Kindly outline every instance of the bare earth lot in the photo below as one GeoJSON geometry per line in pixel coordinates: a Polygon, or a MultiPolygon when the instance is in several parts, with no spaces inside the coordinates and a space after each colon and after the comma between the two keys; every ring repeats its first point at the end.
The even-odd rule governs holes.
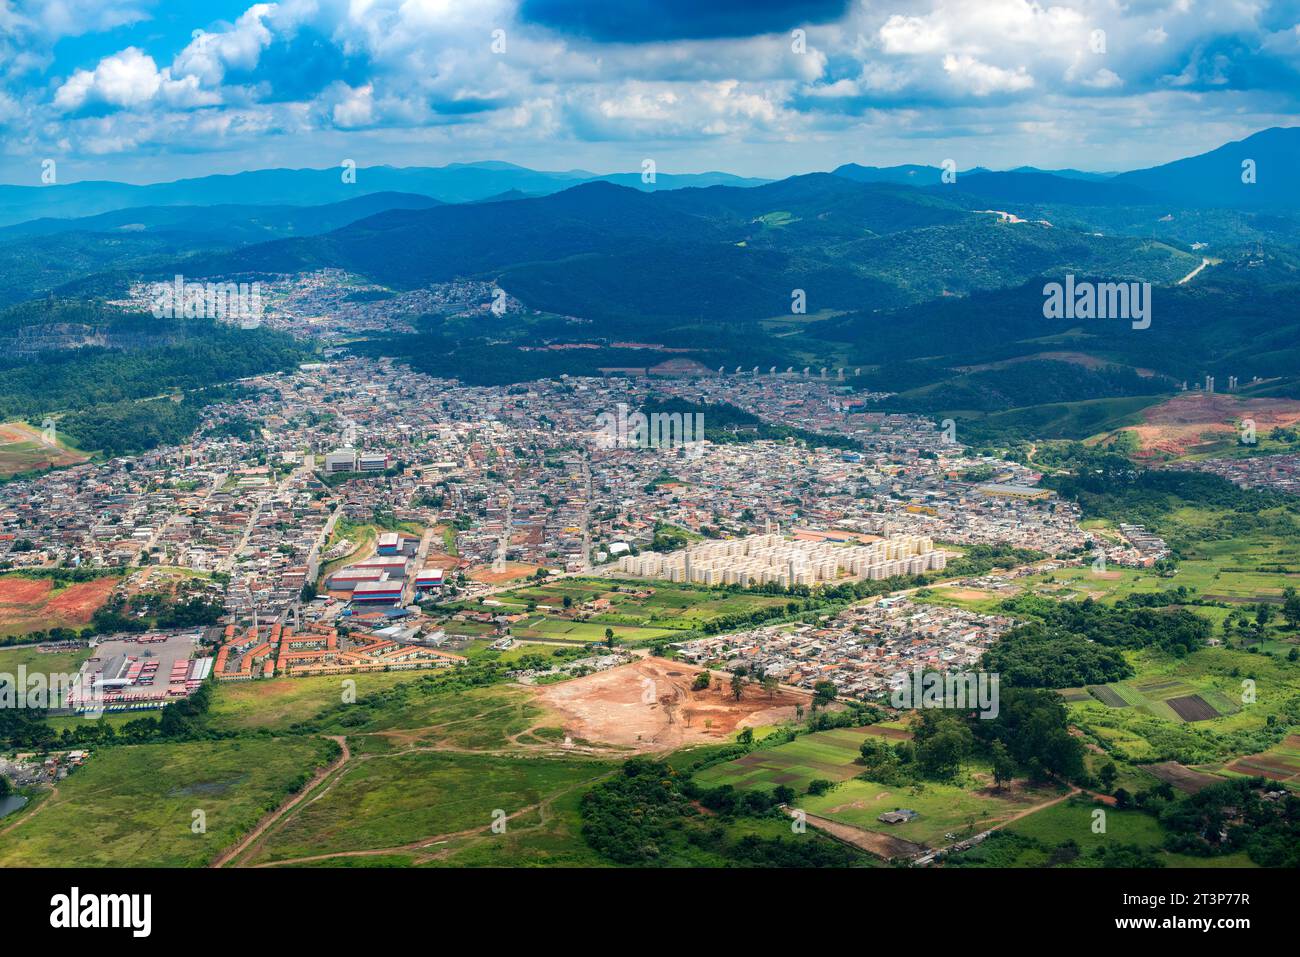
{"type": "Polygon", "coordinates": [[[738,729],[776,724],[794,718],[796,704],[807,705],[808,697],[792,691],[779,690],[770,697],[758,687],[747,687],[739,703],[732,698],[727,680],[715,675],[712,688],[702,691],[690,690],[699,668],[655,658],[648,658],[589,676],[537,689],[535,702],[553,712],[569,735],[590,741],[614,744],[641,751],[663,751],[693,744],[721,742],[738,729]]]}
{"type": "Polygon", "coordinates": [[[0,634],[11,634],[54,627],[79,627],[90,623],[94,613],[110,595],[118,582],[115,577],[106,577],[87,582],[76,583],[57,591],[50,579],[31,579],[18,576],[0,577],[0,634]]]}

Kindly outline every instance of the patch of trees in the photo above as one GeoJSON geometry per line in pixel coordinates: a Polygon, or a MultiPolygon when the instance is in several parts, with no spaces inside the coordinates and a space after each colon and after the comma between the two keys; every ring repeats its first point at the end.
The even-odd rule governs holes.
{"type": "Polygon", "coordinates": [[[982,657],[982,668],[999,674],[1002,687],[1066,688],[1090,684],[1103,684],[1133,676],[1134,672],[1119,650],[1100,646],[1077,634],[1054,629],[1036,623],[1017,627],[1005,635],[982,657]]]}
{"type": "Polygon", "coordinates": [[[1174,511],[1185,506],[1235,512],[1245,516],[1280,507],[1296,510],[1295,498],[1271,490],[1242,488],[1222,477],[1206,473],[1169,470],[1151,470],[1136,468],[1125,460],[1105,459],[1099,469],[1082,470],[1072,474],[1045,476],[1042,484],[1057,491],[1062,497],[1077,502],[1086,518],[1099,518],[1143,524],[1150,528],[1159,529],[1164,518],[1174,511]]]}
{"type": "Polygon", "coordinates": [[[1263,778],[1233,780],[1211,786],[1167,805],[1159,813],[1159,819],[1167,834],[1164,844],[1169,851],[1210,858],[1244,850],[1254,863],[1267,867],[1300,867],[1300,798],[1263,778]]]}
{"type": "Polygon", "coordinates": [[[1153,647],[1181,657],[1202,647],[1212,633],[1212,622],[1186,609],[1162,610],[1118,604],[1110,606],[1088,599],[1082,602],[1060,602],[1038,596],[1023,595],[1004,601],[1000,606],[1003,611],[1019,617],[1029,616],[1042,622],[1046,633],[1075,635],[1106,647],[1135,649],[1153,647]]]}
{"type": "MultiPolygon", "coordinates": [[[[156,396],[162,392],[195,390],[261,373],[290,368],[310,355],[288,335],[263,328],[246,330],[209,320],[158,320],[146,315],[135,319],[148,325],[148,337],[140,341],[141,347],[127,350],[90,347],[43,352],[38,363],[8,363],[0,380],[0,418],[42,416],[56,410],[78,410],[156,396]]],[[[77,304],[59,313],[67,323],[79,316],[82,323],[96,328],[105,321],[92,304],[77,304]]],[[[15,320],[8,311],[0,316],[0,324],[31,325],[37,317],[25,315],[15,320]]],[[[68,428],[61,420],[60,432],[68,428]]]]}
{"type": "MultiPolygon", "coordinates": [[[[729,784],[707,790],[665,763],[643,758],[629,759],[615,775],[591,788],[580,801],[583,839],[602,856],[615,863],[632,866],[677,866],[693,863],[755,867],[845,867],[861,861],[860,854],[812,834],[796,838],[765,838],[751,833],[736,839],[727,827],[735,818],[780,815],[778,793],[759,790],[738,791],[729,784]]],[[[792,800],[792,792],[781,796],[792,800]]]]}
{"type": "Polygon", "coordinates": [[[950,780],[958,776],[965,764],[976,757],[989,761],[999,787],[1021,774],[1039,783],[1053,778],[1076,781],[1086,778],[1082,744],[1069,733],[1067,711],[1057,696],[1049,692],[1029,689],[1000,689],[998,715],[985,719],[971,712],[951,709],[920,709],[913,740],[892,742],[870,737],[861,743],[859,763],[865,768],[861,777],[875,782],[901,787],[923,779],[950,780]]]}

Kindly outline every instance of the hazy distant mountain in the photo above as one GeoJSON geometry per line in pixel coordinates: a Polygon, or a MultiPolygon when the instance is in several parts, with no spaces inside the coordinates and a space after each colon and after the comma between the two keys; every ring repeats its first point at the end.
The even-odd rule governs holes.
{"type": "Polygon", "coordinates": [[[1183,206],[1194,207],[1222,206],[1253,209],[1300,208],[1300,182],[1296,178],[1297,162],[1300,158],[1300,127],[1270,128],[1203,154],[1147,169],[1118,174],[1112,182],[1140,188],[1183,206]],[[1243,165],[1253,160],[1256,182],[1243,183],[1243,165]]]}
{"type": "MultiPolygon", "coordinates": [[[[889,167],[864,166],[854,163],[842,165],[833,170],[831,174],[859,182],[878,183],[890,183],[915,186],[919,187],[942,184],[942,168],[912,164],[889,167]]],[[[977,167],[969,170],[957,171],[958,180],[969,174],[988,172],[982,167],[977,167]]]]}
{"type": "Polygon", "coordinates": [[[0,228],[0,240],[35,237],[74,232],[165,235],[212,239],[231,244],[254,242],[291,235],[311,235],[332,230],[389,209],[422,209],[440,205],[440,201],[417,194],[382,192],[317,206],[260,206],[256,205],[168,206],[133,207],[81,218],[42,218],[0,228]]]}
{"type": "Polygon", "coordinates": [[[416,193],[450,203],[469,202],[517,190],[530,195],[546,195],[591,180],[625,181],[643,190],[672,189],[696,185],[757,185],[767,181],[717,172],[697,174],[658,173],[653,183],[642,183],[640,173],[597,175],[584,171],[542,172],[497,161],[430,168],[398,168],[382,166],[355,169],[355,182],[344,182],[343,169],[269,169],[139,186],[112,182],[87,182],[37,187],[0,185],[0,226],[46,217],[83,217],[128,207],[237,204],[242,205],[317,205],[340,202],[363,195],[381,192],[416,193]]]}
{"type": "Polygon", "coordinates": [[[1136,186],[1120,183],[1113,179],[1091,180],[1064,177],[1042,172],[1010,171],[1006,172],[984,172],[958,177],[956,183],[931,188],[940,191],[949,189],[987,201],[1026,204],[1058,204],[1084,206],[1122,206],[1151,205],[1156,197],[1136,186]]]}
{"type": "Polygon", "coordinates": [[[1115,176],[1113,172],[1107,173],[1091,172],[1068,168],[1064,169],[1043,169],[1030,166],[1021,166],[1008,171],[1015,173],[1044,173],[1063,178],[1099,181],[1107,180],[1115,176]]]}

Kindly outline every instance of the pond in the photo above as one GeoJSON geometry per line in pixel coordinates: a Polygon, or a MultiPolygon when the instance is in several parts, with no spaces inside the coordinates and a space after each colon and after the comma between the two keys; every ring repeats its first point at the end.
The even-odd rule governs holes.
{"type": "Polygon", "coordinates": [[[0,798],[0,819],[23,808],[28,802],[29,799],[25,796],[19,795],[11,795],[6,797],[0,798]]]}

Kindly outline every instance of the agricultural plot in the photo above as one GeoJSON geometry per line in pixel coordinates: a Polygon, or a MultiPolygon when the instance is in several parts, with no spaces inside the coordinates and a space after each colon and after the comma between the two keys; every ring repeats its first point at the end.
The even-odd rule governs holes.
{"type": "Polygon", "coordinates": [[[1194,794],[1218,782],[1213,776],[1184,766],[1174,760],[1141,766],[1144,770],[1156,778],[1187,794],[1194,794]]]}
{"type": "Polygon", "coordinates": [[[1091,698],[1086,688],[1065,688],[1058,690],[1058,693],[1063,700],[1068,703],[1077,703],[1087,701],[1091,698]]]}
{"type": "Polygon", "coordinates": [[[1282,742],[1264,752],[1239,758],[1225,765],[1219,772],[1234,776],[1261,777],[1295,788],[1300,788],[1300,734],[1291,734],[1282,742]]]}
{"type": "Polygon", "coordinates": [[[1208,688],[1199,688],[1185,681],[1163,677],[1153,677],[1088,687],[1087,691],[1109,708],[1134,708],[1163,719],[1178,722],[1203,721],[1234,713],[1241,708],[1225,695],[1208,688]]]}
{"type": "Polygon", "coordinates": [[[328,761],[330,742],[306,737],[119,746],[100,750],[33,811],[0,837],[0,866],[153,867],[202,866],[253,828],[267,808],[279,804],[310,777],[314,769],[328,761]],[[201,812],[206,831],[194,832],[195,811],[201,812]]]}
{"type": "Polygon", "coordinates": [[[853,762],[860,756],[860,745],[873,729],[857,728],[853,729],[838,729],[799,736],[793,741],[775,747],[755,750],[733,761],[704,770],[695,775],[695,780],[703,786],[712,787],[727,784],[742,790],[755,788],[769,790],[779,785],[786,785],[802,793],[813,779],[845,781],[861,771],[861,767],[853,762]]]}

